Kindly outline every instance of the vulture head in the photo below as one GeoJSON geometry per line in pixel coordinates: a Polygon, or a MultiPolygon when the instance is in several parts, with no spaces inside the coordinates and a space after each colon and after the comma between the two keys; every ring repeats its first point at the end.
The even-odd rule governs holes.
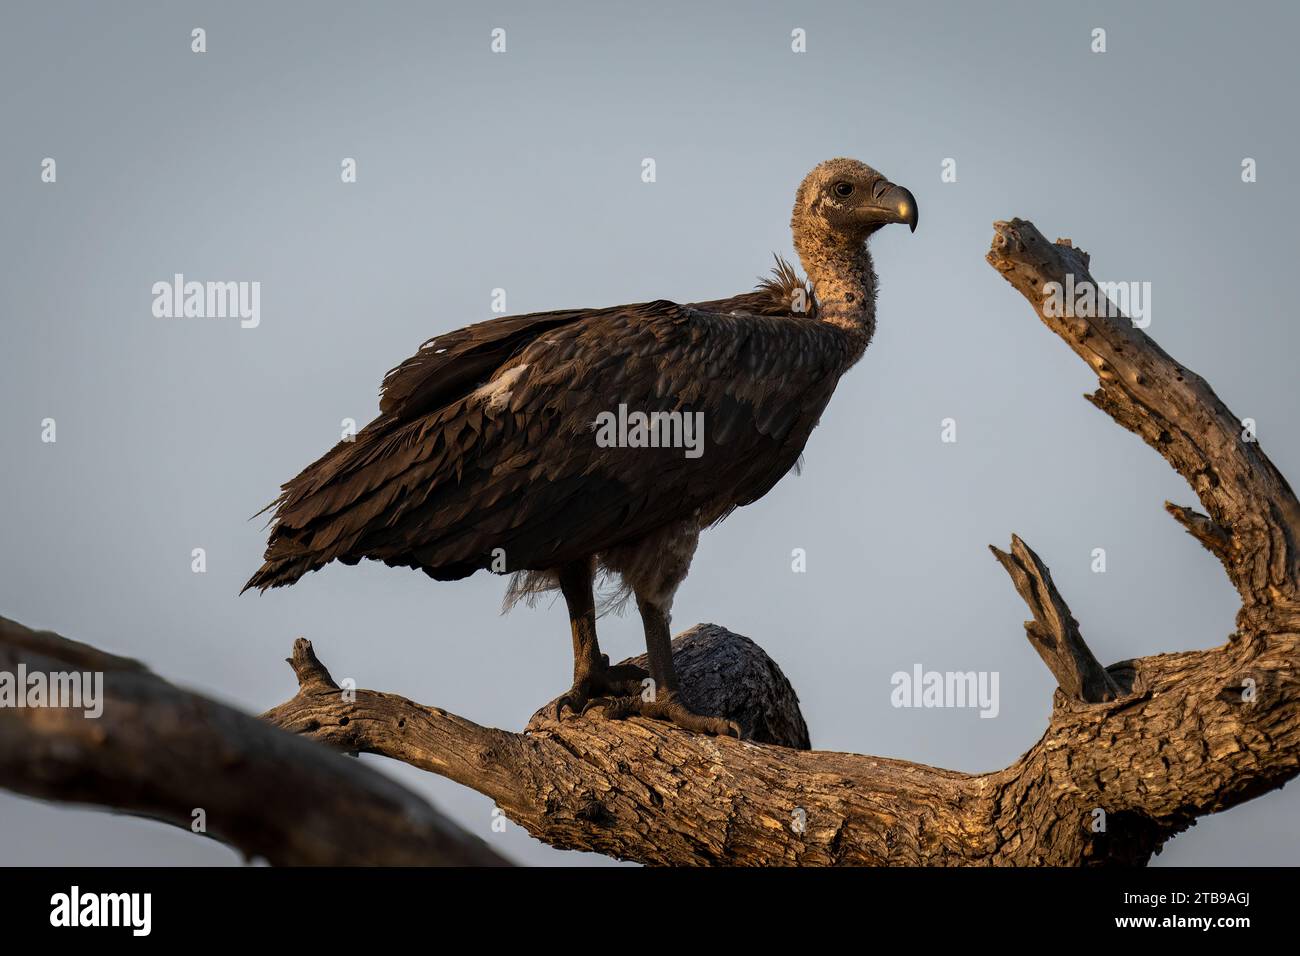
{"type": "Polygon", "coordinates": [[[847,158],[836,158],[821,163],[806,176],[797,192],[792,221],[795,236],[824,245],[860,244],[879,228],[890,223],[905,223],[915,232],[918,219],[917,203],[910,191],[893,183],[874,169],[859,161],[847,158]]]}

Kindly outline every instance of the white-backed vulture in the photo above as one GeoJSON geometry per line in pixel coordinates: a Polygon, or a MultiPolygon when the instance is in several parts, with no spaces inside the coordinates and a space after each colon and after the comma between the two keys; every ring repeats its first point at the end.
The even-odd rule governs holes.
{"type": "Polygon", "coordinates": [[[574,651],[574,685],[557,706],[583,712],[595,702],[608,717],[637,713],[672,721],[692,731],[739,734],[735,723],[695,714],[681,703],[670,651],[669,613],[676,590],[687,574],[701,529],[763,496],[794,466],[841,376],[863,355],[875,328],[876,279],[866,240],[886,223],[918,223],[914,196],[857,160],[835,159],[816,166],[797,190],[792,221],[794,244],[812,285],[812,294],[785,263],[753,293],[689,305],[667,301],[496,318],[438,336],[385,376],[378,418],[287,482],[276,502],[265,562],[244,589],[285,586],[334,560],[353,565],[364,558],[422,570],[437,580],[460,579],[481,569],[514,573],[512,597],[558,587],[568,604],[574,651]],[[650,671],[609,665],[597,642],[594,581],[601,572],[616,577],[634,598],[644,622],[650,671]]]}

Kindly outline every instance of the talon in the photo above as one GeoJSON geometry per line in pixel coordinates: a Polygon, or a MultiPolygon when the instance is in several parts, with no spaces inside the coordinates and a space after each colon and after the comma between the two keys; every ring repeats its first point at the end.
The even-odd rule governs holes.
{"type": "Polygon", "coordinates": [[[645,670],[635,665],[621,664],[592,669],[575,681],[572,687],[555,701],[553,706],[554,718],[557,722],[563,718],[563,710],[566,705],[576,714],[585,714],[597,698],[613,699],[640,694],[643,682],[649,675],[645,670]]]}
{"type": "Polygon", "coordinates": [[[594,698],[587,703],[582,712],[583,716],[598,710],[605,719],[620,719],[635,715],[671,723],[686,731],[721,736],[729,736],[740,739],[743,735],[739,724],[733,720],[696,714],[681,703],[675,694],[661,695],[656,699],[647,701],[638,696],[594,698]]]}
{"type": "Polygon", "coordinates": [[[566,705],[580,718],[590,714],[606,719],[617,720],[636,715],[671,723],[686,731],[742,739],[743,735],[740,725],[735,720],[697,714],[685,706],[675,692],[660,693],[656,699],[646,701],[640,695],[643,681],[649,676],[645,670],[635,665],[622,664],[591,671],[578,679],[568,692],[556,699],[553,709],[555,721],[563,720],[563,711],[566,705]]]}

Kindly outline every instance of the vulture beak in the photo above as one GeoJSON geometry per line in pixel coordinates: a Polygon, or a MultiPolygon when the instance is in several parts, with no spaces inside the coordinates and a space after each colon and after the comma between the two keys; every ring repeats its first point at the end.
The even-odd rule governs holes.
{"type": "Polygon", "coordinates": [[[906,223],[914,233],[918,222],[918,210],[915,198],[909,190],[898,185],[882,180],[876,184],[873,190],[873,202],[880,211],[885,222],[906,223]]]}

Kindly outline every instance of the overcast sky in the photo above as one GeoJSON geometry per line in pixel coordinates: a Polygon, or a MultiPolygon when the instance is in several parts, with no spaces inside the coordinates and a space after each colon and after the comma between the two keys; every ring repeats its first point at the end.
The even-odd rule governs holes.
{"type": "MultiPolygon", "coordinates": [[[[1160,507],[1195,497],[1159,457],[1080,398],[1096,380],[984,260],[994,220],[1020,216],[1089,250],[1097,278],[1152,283],[1150,335],[1209,381],[1237,415],[1256,418],[1263,448],[1293,481],[1300,479],[1293,284],[1297,212],[1294,36],[1300,20],[1288,5],[863,3],[659,3],[648,4],[8,3],[0,17],[0,335],[4,502],[0,512],[0,614],[144,660],[168,678],[257,713],[293,694],[289,644],[305,634],[335,674],[513,730],[570,682],[570,643],[563,604],[497,615],[504,580],[486,575],[449,585],[384,565],[332,566],[283,591],[237,596],[266,543],[257,509],[339,437],[342,419],[370,420],[382,375],[431,335],[490,317],[492,289],[505,288],[510,312],[736,294],[790,249],[789,212],[796,184],[817,161],[844,154],[865,160],[918,196],[920,229],[886,228],[873,242],[880,282],[879,331],[864,360],[844,379],[806,450],[806,470],[706,534],[674,609],[674,628],[717,621],[762,643],[797,687],[816,747],[894,756],[976,773],[1010,764],[1045,730],[1054,682],[1022,634],[1026,609],[985,547],[1019,533],[1044,558],[1102,662],[1222,643],[1238,604],[1219,566],[1160,507]],[[890,675],[915,667],[999,673],[1000,707],[995,720],[968,709],[894,709],[890,675]],[[260,282],[260,321],[155,318],[151,288],[179,272],[191,279],[260,282]],[[1258,160],[1258,183],[1241,182],[1244,157],[1258,160]],[[343,159],[357,160],[357,183],[340,182],[343,159]],[[193,28],[206,29],[207,53],[191,52],[193,28]],[[956,419],[957,442],[941,442],[942,419],[956,419]],[[43,419],[57,421],[57,443],[41,442],[43,419]],[[206,573],[191,572],[193,549],[206,550],[206,573]],[[506,30],[506,53],[489,50],[496,27],[506,30]],[[794,548],[806,550],[807,572],[791,571],[794,548]],[[56,160],[56,182],[41,182],[44,158],[56,160]],[[1106,29],[1106,53],[1091,52],[1096,27],[1106,29]],[[1106,573],[1092,571],[1094,548],[1106,549],[1106,573]],[[655,159],[656,182],[641,181],[643,159],[655,159]],[[791,51],[793,30],[806,31],[806,53],[791,51]]],[[[239,863],[234,851],[160,825],[0,795],[0,863],[239,863]]],[[[1167,846],[1159,864],[1297,863],[1300,809],[1294,787],[1202,822],[1167,846]]],[[[564,864],[601,860],[541,846],[515,827],[493,834],[489,800],[413,769],[369,757],[519,861],[564,864]]],[[[637,616],[601,621],[601,641],[615,660],[643,649],[637,616]]]]}

